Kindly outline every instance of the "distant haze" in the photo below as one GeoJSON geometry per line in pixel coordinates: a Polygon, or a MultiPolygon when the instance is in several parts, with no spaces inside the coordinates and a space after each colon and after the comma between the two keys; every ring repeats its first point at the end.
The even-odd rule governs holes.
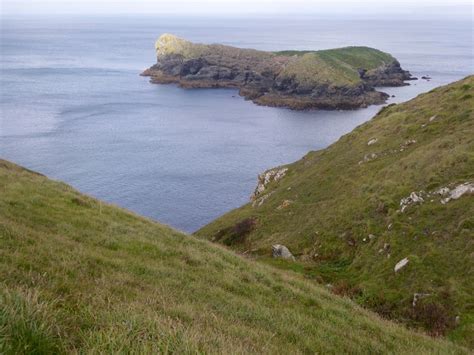
{"type": "Polygon", "coordinates": [[[372,16],[380,13],[418,17],[429,16],[472,17],[472,2],[468,0],[416,0],[391,0],[387,1],[375,0],[364,0],[358,1],[342,0],[233,0],[92,0],[1,0],[1,13],[7,15],[39,15],[72,14],[110,15],[119,14],[154,14],[159,15],[169,14],[192,15],[241,15],[245,14],[256,15],[274,15],[301,14],[308,15],[341,14],[359,16],[372,16]]]}

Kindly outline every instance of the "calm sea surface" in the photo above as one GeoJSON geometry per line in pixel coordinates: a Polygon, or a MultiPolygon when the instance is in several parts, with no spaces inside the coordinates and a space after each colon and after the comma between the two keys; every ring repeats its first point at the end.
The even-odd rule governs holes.
{"type": "Polygon", "coordinates": [[[194,41],[211,42],[269,50],[298,49],[321,49],[352,45],[367,45],[389,52],[399,59],[403,67],[417,76],[431,75],[432,81],[419,80],[408,87],[385,89],[396,96],[391,102],[405,101],[436,86],[456,80],[473,73],[472,24],[467,22],[388,20],[304,19],[198,19],[147,17],[123,18],[103,18],[53,17],[49,18],[1,18],[0,135],[0,156],[68,183],[84,192],[186,231],[193,231],[227,211],[246,202],[255,185],[257,174],[268,168],[297,160],[309,151],[324,148],[375,114],[381,106],[347,112],[329,111],[295,112],[286,109],[259,107],[240,98],[235,90],[185,90],[172,86],[153,85],[137,74],[155,62],[154,41],[163,32],[173,33],[194,41]]]}

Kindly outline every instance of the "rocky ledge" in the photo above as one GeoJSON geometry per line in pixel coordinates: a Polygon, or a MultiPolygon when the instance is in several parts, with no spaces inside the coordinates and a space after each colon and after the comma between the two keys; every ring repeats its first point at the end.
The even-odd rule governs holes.
{"type": "Polygon", "coordinates": [[[407,85],[405,81],[414,79],[409,72],[402,69],[398,61],[391,55],[375,49],[366,47],[348,47],[336,49],[315,51],[290,51],[270,52],[238,48],[216,44],[207,45],[193,43],[169,34],[163,34],[156,42],[157,63],[141,74],[151,77],[151,82],[162,84],[175,83],[184,88],[238,88],[240,95],[260,105],[286,107],[293,109],[352,109],[384,103],[389,95],[375,90],[376,86],[400,86],[407,85]]]}

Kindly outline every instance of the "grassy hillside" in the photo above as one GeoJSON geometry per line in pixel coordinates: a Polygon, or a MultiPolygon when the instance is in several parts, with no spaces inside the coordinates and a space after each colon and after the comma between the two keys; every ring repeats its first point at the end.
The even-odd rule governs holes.
{"type": "Polygon", "coordinates": [[[336,293],[346,295],[387,317],[427,330],[434,335],[446,335],[456,341],[474,348],[474,197],[472,193],[442,204],[446,196],[435,193],[441,188],[453,189],[461,184],[474,182],[474,76],[436,89],[405,103],[386,107],[370,121],[360,126],[326,149],[310,153],[298,162],[286,166],[288,170],[283,178],[267,185],[254,204],[250,203],[223,216],[197,232],[199,236],[223,243],[271,264],[296,271],[329,287],[336,293]],[[296,255],[296,261],[271,259],[271,244],[285,244],[296,255]],[[395,264],[408,257],[408,264],[398,272],[394,271],[395,264]],[[404,200],[408,204],[402,213],[401,201],[413,193],[412,200],[404,200]],[[418,196],[424,200],[416,202],[418,196]]]}
{"type": "Polygon", "coordinates": [[[336,297],[312,282],[265,265],[246,260],[208,242],[196,239],[118,208],[80,194],[68,186],[4,161],[0,161],[0,354],[36,353],[45,354],[72,352],[91,353],[286,353],[384,353],[389,352],[422,353],[462,353],[466,351],[449,343],[411,332],[401,326],[385,321],[353,304],[350,300],[336,297]]]}
{"type": "Polygon", "coordinates": [[[295,55],[298,57],[289,63],[283,70],[280,75],[283,77],[295,77],[301,83],[309,85],[315,82],[336,85],[351,85],[359,83],[362,81],[359,74],[358,69],[363,68],[367,70],[372,70],[395,61],[391,55],[375,49],[367,47],[345,47],[342,48],[310,52],[304,51],[300,52],[290,51],[277,52],[277,54],[284,55],[295,55]]]}

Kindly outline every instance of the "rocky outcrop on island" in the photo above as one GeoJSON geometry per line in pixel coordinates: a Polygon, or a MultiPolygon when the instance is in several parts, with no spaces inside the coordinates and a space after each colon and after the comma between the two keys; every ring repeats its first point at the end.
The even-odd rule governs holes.
{"type": "Polygon", "coordinates": [[[244,49],[216,44],[207,45],[193,43],[169,34],[163,34],[156,42],[157,63],[141,74],[151,77],[151,82],[162,84],[175,83],[184,88],[238,88],[240,95],[260,105],[286,107],[293,109],[353,109],[383,103],[388,98],[387,94],[374,90],[378,86],[398,86],[407,85],[404,81],[413,79],[410,73],[402,69],[398,61],[391,55],[375,49],[366,47],[348,47],[336,49],[315,51],[291,51],[269,52],[250,49],[244,49]]]}

